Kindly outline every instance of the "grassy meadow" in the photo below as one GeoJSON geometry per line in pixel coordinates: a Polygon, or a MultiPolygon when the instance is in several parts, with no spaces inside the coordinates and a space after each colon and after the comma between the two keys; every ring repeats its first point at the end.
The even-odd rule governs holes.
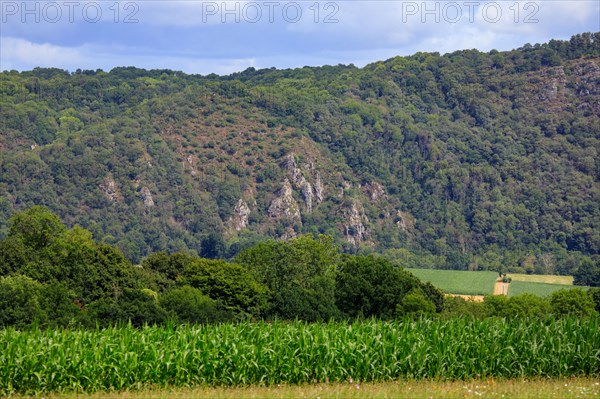
{"type": "Polygon", "coordinates": [[[515,296],[527,293],[542,297],[547,297],[559,290],[564,289],[581,288],[586,289],[589,287],[575,286],[573,284],[573,276],[543,275],[513,274],[507,275],[513,279],[509,286],[509,296],[515,296]]]}
{"type": "Polygon", "coordinates": [[[508,277],[512,278],[512,282],[524,282],[543,283],[550,284],[569,285],[573,285],[574,276],[548,275],[526,274],[515,274],[509,273],[508,277]]]}
{"type": "Polygon", "coordinates": [[[412,268],[406,269],[423,281],[429,281],[435,286],[447,293],[467,295],[493,295],[494,285],[498,276],[498,272],[486,271],[479,271],[475,272],[471,271],[444,270],[424,269],[417,269],[412,268]]]}
{"type": "Polygon", "coordinates": [[[380,382],[399,380],[465,380],[492,378],[516,379],[529,378],[600,377],[600,322],[599,318],[546,320],[456,319],[447,320],[366,321],[310,324],[299,322],[249,323],[194,326],[175,326],[135,328],[125,327],[94,330],[36,330],[20,332],[12,329],[0,330],[0,395],[64,392],[84,392],[138,390],[151,388],[237,386],[275,386],[282,384],[342,383],[347,381],[380,382]]]}

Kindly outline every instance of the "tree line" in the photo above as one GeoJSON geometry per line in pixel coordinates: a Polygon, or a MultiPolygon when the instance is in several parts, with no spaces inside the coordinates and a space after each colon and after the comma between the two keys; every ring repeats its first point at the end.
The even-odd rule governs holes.
{"type": "Polygon", "coordinates": [[[545,317],[549,314],[586,316],[597,314],[600,304],[600,291],[569,290],[556,293],[548,300],[527,295],[512,298],[490,297],[482,304],[467,302],[459,298],[445,298],[441,291],[382,257],[341,254],[331,237],[305,235],[286,241],[269,240],[244,250],[231,262],[219,259],[207,259],[187,253],[154,253],[143,259],[140,265],[132,265],[116,247],[94,242],[89,231],[78,226],[68,229],[55,214],[42,207],[35,206],[10,218],[8,236],[0,242],[0,326],[94,327],[129,322],[137,326],[170,322],[183,323],[211,323],[248,320],[302,320],[310,322],[363,318],[391,319],[406,317],[451,317],[456,316],[545,317]]]}

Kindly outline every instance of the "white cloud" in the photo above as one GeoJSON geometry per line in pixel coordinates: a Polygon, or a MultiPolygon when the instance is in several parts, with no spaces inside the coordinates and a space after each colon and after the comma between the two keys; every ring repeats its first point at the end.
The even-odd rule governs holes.
{"type": "Polygon", "coordinates": [[[113,21],[114,2],[102,3],[104,14],[102,21],[96,24],[79,21],[73,24],[63,21],[52,30],[52,24],[24,24],[15,16],[1,27],[5,36],[1,36],[0,69],[29,69],[39,66],[53,66],[71,70],[101,68],[107,70],[113,67],[133,65],[144,68],[166,68],[193,73],[229,73],[251,67],[286,67],[346,63],[361,65],[397,55],[408,55],[418,51],[437,51],[441,53],[474,48],[484,51],[492,49],[507,50],[529,43],[544,42],[552,38],[565,39],[576,33],[599,30],[600,3],[596,0],[508,1],[475,0],[479,5],[471,9],[467,1],[360,1],[333,0],[337,7],[326,7],[327,1],[294,2],[302,5],[302,17],[295,23],[284,20],[293,16],[293,9],[284,17],[283,8],[293,0],[273,0],[279,3],[274,9],[274,22],[269,21],[268,0],[248,1],[137,1],[136,24],[121,24],[126,15],[126,1],[119,1],[119,24],[113,21]],[[254,15],[249,7],[261,7],[262,16],[256,25],[245,20],[254,15]],[[240,13],[241,22],[235,25],[235,15],[226,15],[226,25],[221,19],[224,8],[240,13]],[[533,23],[525,23],[526,16],[538,20],[533,23]],[[327,17],[338,23],[324,23],[327,17]],[[500,16],[495,13],[499,6],[500,16]]]}
{"type": "Polygon", "coordinates": [[[255,5],[259,5],[262,15],[261,19],[267,18],[268,12],[268,7],[264,3],[273,3],[268,0],[260,1],[234,0],[198,1],[145,1],[138,2],[139,6],[138,18],[140,23],[147,24],[151,26],[174,27],[181,27],[185,28],[221,24],[243,23],[247,19],[252,20],[256,18],[255,13],[255,5]]]}
{"type": "Polygon", "coordinates": [[[36,67],[54,67],[73,71],[77,69],[103,69],[107,71],[115,67],[124,66],[133,66],[149,69],[166,69],[181,70],[191,73],[210,74],[208,73],[229,74],[257,65],[257,60],[253,58],[203,58],[179,56],[166,56],[148,53],[135,49],[112,45],[105,46],[91,45],[86,45],[73,48],[63,47],[45,43],[39,44],[17,38],[7,37],[1,37],[0,44],[2,50],[0,66],[0,70],[30,70],[36,67]]]}
{"type": "Polygon", "coordinates": [[[0,69],[5,70],[16,68],[22,69],[25,68],[32,68],[42,63],[46,66],[58,66],[66,63],[73,64],[77,64],[85,61],[78,49],[68,48],[46,43],[33,43],[24,39],[9,37],[0,37],[0,46],[2,50],[0,62],[0,69]]]}

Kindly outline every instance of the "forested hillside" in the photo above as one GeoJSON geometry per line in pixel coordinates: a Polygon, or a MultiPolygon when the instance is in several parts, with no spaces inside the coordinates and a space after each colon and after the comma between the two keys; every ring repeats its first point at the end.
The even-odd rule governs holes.
{"type": "Polygon", "coordinates": [[[197,76],[175,71],[116,68],[110,71],[67,71],[52,69],[0,73],[0,239],[8,235],[7,219],[32,205],[45,205],[70,226],[79,225],[92,232],[94,241],[118,247],[134,263],[156,251],[196,253],[206,258],[233,258],[242,250],[268,238],[290,238],[306,233],[330,235],[348,253],[378,253],[406,267],[499,270],[518,272],[576,274],[576,282],[589,285],[600,276],[600,33],[585,33],[566,41],[553,41],[506,52],[461,51],[444,55],[423,53],[381,61],[362,68],[341,65],[284,70],[252,68],[230,76],[197,76]]]}

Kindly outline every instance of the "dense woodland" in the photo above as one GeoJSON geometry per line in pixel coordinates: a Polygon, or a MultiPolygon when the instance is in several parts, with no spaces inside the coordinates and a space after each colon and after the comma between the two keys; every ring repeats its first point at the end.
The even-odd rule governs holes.
{"type": "MultiPolygon", "coordinates": [[[[65,290],[84,307],[106,315],[115,311],[106,296],[146,301],[137,284],[160,295],[162,309],[173,309],[183,297],[200,301],[220,300],[219,292],[206,291],[205,280],[214,273],[234,284],[250,272],[254,279],[243,287],[253,292],[213,304],[235,313],[314,319],[352,310],[342,304],[351,297],[321,300],[322,309],[303,312],[303,302],[332,294],[327,269],[307,262],[309,288],[314,295],[295,298],[279,287],[268,300],[262,293],[279,283],[252,271],[264,253],[282,256],[296,246],[314,246],[314,257],[343,253],[335,263],[343,275],[344,267],[362,268],[365,262],[388,270],[391,266],[543,273],[574,274],[578,285],[600,285],[600,33],[584,33],[567,40],[531,45],[507,52],[458,51],[450,54],[422,53],[374,63],[362,68],[343,65],[280,70],[251,68],[228,76],[198,76],[170,70],[148,70],[126,67],[105,71],[43,69],[0,72],[0,226],[2,274],[13,280],[40,290],[40,299],[62,296],[65,290]],[[43,205],[65,221],[52,244],[16,238],[7,220],[34,205],[43,205]],[[88,267],[95,263],[92,274],[57,266],[88,267]],[[51,283],[83,279],[72,286],[51,283]],[[75,255],[69,252],[70,245],[82,249],[75,255]],[[72,262],[63,256],[80,257],[72,262]],[[296,237],[290,241],[268,241],[296,237]]],[[[370,310],[368,305],[361,314],[399,313],[402,309],[370,310]]],[[[435,303],[427,289],[415,282],[401,292],[419,288],[435,303]]],[[[336,284],[354,285],[341,279],[336,284]]]]}

